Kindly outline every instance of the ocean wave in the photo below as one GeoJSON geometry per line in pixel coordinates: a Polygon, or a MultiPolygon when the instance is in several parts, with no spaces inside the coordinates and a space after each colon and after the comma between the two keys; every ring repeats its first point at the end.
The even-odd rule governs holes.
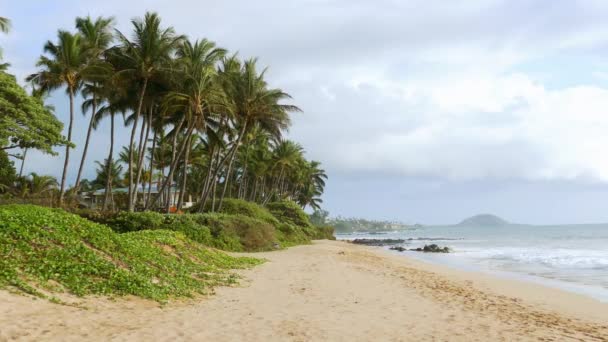
{"type": "Polygon", "coordinates": [[[539,264],[547,267],[556,268],[571,268],[582,269],[603,270],[608,269],[608,251],[594,250],[558,249],[543,249],[521,248],[488,248],[490,249],[462,251],[462,254],[477,259],[486,259],[505,262],[512,262],[524,264],[539,264]]]}
{"type": "Polygon", "coordinates": [[[411,238],[406,238],[406,240],[411,241],[449,241],[464,240],[464,238],[456,238],[436,237],[418,237],[414,238],[410,237],[411,238]]]}

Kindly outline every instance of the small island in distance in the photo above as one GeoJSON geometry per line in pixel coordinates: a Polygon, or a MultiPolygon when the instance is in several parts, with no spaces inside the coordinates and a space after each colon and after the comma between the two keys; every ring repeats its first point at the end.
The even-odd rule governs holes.
{"type": "Polygon", "coordinates": [[[479,214],[465,219],[455,226],[479,227],[483,226],[486,227],[498,227],[511,225],[511,223],[495,215],[489,214],[479,214]]]}

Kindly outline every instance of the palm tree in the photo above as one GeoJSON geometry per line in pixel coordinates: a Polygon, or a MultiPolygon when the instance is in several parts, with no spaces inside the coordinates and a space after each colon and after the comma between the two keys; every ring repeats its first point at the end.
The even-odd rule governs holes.
{"type": "MultiPolygon", "coordinates": [[[[119,73],[134,80],[139,86],[138,102],[136,108],[129,146],[133,146],[139,119],[141,115],[145,96],[149,81],[160,74],[171,61],[172,54],[184,37],[176,34],[171,27],[164,29],[160,26],[160,17],[155,13],[147,12],[143,19],[135,19],[131,21],[134,28],[133,39],[130,40],[118,30],[118,37],[121,43],[118,51],[124,67],[119,73]]],[[[133,211],[134,198],[133,193],[134,178],[133,161],[133,149],[130,149],[129,159],[129,191],[128,210],[133,211]]]]}
{"type": "Polygon", "coordinates": [[[97,166],[96,173],[96,178],[94,183],[100,186],[105,186],[108,182],[112,184],[120,184],[123,170],[123,166],[116,162],[105,159],[103,163],[99,161],[94,161],[97,166]]]}
{"type": "MultiPolygon", "coordinates": [[[[7,33],[9,32],[10,28],[10,21],[9,19],[4,17],[0,17],[0,32],[7,33]]],[[[7,64],[0,64],[0,70],[6,69],[5,68],[9,65],[7,64]]],[[[0,58],[2,58],[2,51],[0,48],[0,58]]]]}
{"type": "Polygon", "coordinates": [[[37,66],[42,68],[39,72],[28,76],[28,81],[32,81],[39,85],[41,91],[46,92],[65,86],[69,97],[69,109],[70,115],[64,164],[61,181],[59,200],[61,206],[64,200],[67,171],[70,154],[70,149],[73,148],[72,139],[72,134],[74,115],[74,99],[76,91],[81,87],[84,77],[91,71],[87,62],[87,55],[84,48],[81,35],[77,33],[73,34],[69,32],[60,30],[58,33],[58,44],[49,41],[45,44],[44,50],[49,56],[42,55],[39,59],[37,66]]]}
{"type": "Polygon", "coordinates": [[[0,17],[0,32],[7,33],[9,32],[11,24],[9,19],[5,17],[0,17]]]}
{"type": "Polygon", "coordinates": [[[316,161],[312,161],[308,162],[305,162],[301,170],[300,177],[295,193],[295,201],[304,208],[309,205],[312,209],[319,210],[322,200],[320,197],[323,193],[327,176],[324,170],[320,168],[320,163],[316,161]]]}
{"type": "Polygon", "coordinates": [[[235,114],[236,124],[239,130],[229,158],[225,179],[218,209],[221,210],[222,204],[231,176],[233,162],[237,151],[247,130],[257,124],[262,130],[266,130],[273,135],[279,137],[282,130],[288,129],[290,122],[288,112],[301,111],[297,106],[279,103],[283,100],[292,98],[291,96],[279,89],[269,89],[264,79],[265,70],[260,73],[257,72],[255,59],[247,60],[238,71],[234,71],[234,61],[227,60],[221,73],[223,80],[222,84],[229,103],[230,111],[235,114]]]}
{"type": "MultiPolygon", "coordinates": [[[[212,113],[214,108],[218,107],[223,101],[223,94],[216,81],[216,75],[215,64],[225,55],[226,50],[216,47],[215,43],[205,39],[193,43],[187,40],[178,48],[176,64],[177,70],[174,89],[166,95],[163,104],[166,112],[175,112],[181,114],[187,123],[188,133],[184,142],[186,146],[184,162],[184,169],[189,159],[191,148],[191,135],[195,129],[202,134],[206,133],[209,117],[212,113]]],[[[187,172],[182,172],[182,184],[177,206],[179,211],[182,205],[187,181],[187,172]]],[[[173,177],[174,164],[170,170],[169,178],[173,177]]]]}
{"type": "Polygon", "coordinates": [[[30,194],[34,196],[42,196],[56,189],[58,184],[56,179],[52,176],[46,175],[39,175],[33,172],[30,175],[30,182],[29,180],[30,188],[30,194]]]}
{"type": "MultiPolygon", "coordinates": [[[[10,21],[9,19],[4,17],[0,17],[0,32],[7,33],[9,32],[10,28],[10,21]]],[[[0,70],[4,70],[8,65],[9,64],[0,64],[0,70]]],[[[2,58],[2,49],[0,49],[0,58],[2,58]]]]}
{"type": "Polygon", "coordinates": [[[54,176],[43,175],[39,175],[33,171],[29,176],[24,177],[20,177],[17,181],[14,190],[16,195],[22,198],[31,197],[41,197],[45,196],[53,191],[57,189],[57,181],[54,176]]]}
{"type": "MultiPolygon", "coordinates": [[[[83,48],[89,60],[88,64],[102,64],[100,58],[105,51],[107,50],[113,39],[112,32],[113,23],[114,19],[99,17],[93,21],[89,16],[85,18],[76,17],[76,27],[78,31],[83,38],[83,48]]],[[[100,100],[99,95],[100,89],[99,84],[96,80],[92,80],[92,82],[88,82],[84,85],[83,96],[87,97],[92,96],[91,100],[88,105],[91,109],[91,116],[80,164],[76,180],[75,187],[78,190],[85,161],[89,145],[90,137],[92,132],[95,119],[96,109],[100,100]]],[[[87,106],[83,103],[83,116],[86,112],[87,106]]]]}

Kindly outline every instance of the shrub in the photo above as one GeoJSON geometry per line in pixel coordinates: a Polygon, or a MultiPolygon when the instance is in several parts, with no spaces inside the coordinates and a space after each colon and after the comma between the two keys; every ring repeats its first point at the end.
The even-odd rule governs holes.
{"type": "Polygon", "coordinates": [[[221,213],[236,215],[241,215],[257,219],[271,224],[276,227],[279,223],[276,217],[266,208],[254,202],[247,201],[239,199],[228,198],[223,201],[221,213]]]}
{"type": "Polygon", "coordinates": [[[289,223],[296,226],[301,227],[312,227],[308,216],[295,202],[289,201],[281,201],[279,202],[273,202],[268,204],[267,207],[274,217],[283,223],[289,223]]]}
{"type": "Polygon", "coordinates": [[[199,224],[208,226],[211,230],[211,234],[216,238],[222,237],[222,239],[229,240],[232,244],[235,238],[238,238],[241,249],[230,248],[233,250],[258,251],[272,249],[275,242],[275,230],[274,226],[266,222],[253,218],[241,215],[232,215],[213,213],[195,215],[196,219],[199,224]]]}
{"type": "Polygon", "coordinates": [[[105,211],[90,209],[75,208],[69,211],[70,212],[88,220],[98,223],[102,223],[105,224],[111,221],[117,215],[109,211],[105,211]]]}
{"type": "Polygon", "coordinates": [[[161,228],[169,230],[181,232],[189,238],[195,241],[208,246],[214,246],[212,236],[209,228],[196,222],[194,215],[165,215],[165,221],[161,228]]]}
{"type": "Polygon", "coordinates": [[[310,237],[304,232],[302,228],[293,225],[289,223],[280,223],[277,233],[277,238],[280,243],[282,247],[288,247],[297,245],[302,244],[310,244],[310,237]]]}
{"type": "Polygon", "coordinates": [[[334,240],[336,239],[334,235],[334,228],[331,226],[324,225],[326,226],[316,226],[316,235],[313,239],[323,239],[334,240]]]}
{"type": "Polygon", "coordinates": [[[118,234],[105,225],[95,223],[59,209],[51,209],[28,205],[0,206],[0,287],[8,286],[34,295],[45,296],[38,290],[65,291],[78,295],[96,294],[115,295],[134,295],[161,301],[178,296],[190,296],[197,293],[204,293],[212,286],[234,283],[236,277],[229,269],[248,267],[262,262],[251,258],[236,258],[217,251],[208,250],[202,245],[187,239],[182,233],[163,230],[147,230],[118,234]]]}
{"type": "Polygon", "coordinates": [[[112,219],[110,219],[108,223],[112,228],[118,232],[130,232],[144,230],[162,229],[165,221],[165,215],[154,212],[133,212],[121,211],[112,219]]]}

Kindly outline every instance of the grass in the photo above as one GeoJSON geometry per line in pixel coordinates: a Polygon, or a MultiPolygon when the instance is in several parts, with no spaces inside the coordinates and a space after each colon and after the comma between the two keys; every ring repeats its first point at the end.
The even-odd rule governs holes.
{"type": "Polygon", "coordinates": [[[0,207],[0,287],[11,287],[27,293],[42,296],[44,291],[67,292],[80,296],[92,294],[107,295],[133,295],[163,302],[172,297],[188,297],[198,293],[205,294],[213,286],[233,284],[237,278],[231,270],[250,267],[263,261],[251,258],[237,258],[206,248],[202,245],[187,238],[183,233],[166,230],[145,230],[119,234],[107,226],[90,221],[59,209],[52,209],[28,205],[11,205],[0,207]]]}

